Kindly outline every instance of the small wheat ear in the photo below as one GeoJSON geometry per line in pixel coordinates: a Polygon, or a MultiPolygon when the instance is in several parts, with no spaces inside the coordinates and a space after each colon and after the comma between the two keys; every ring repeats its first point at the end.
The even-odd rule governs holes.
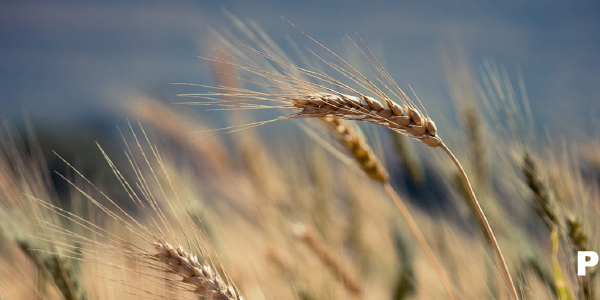
{"type": "Polygon", "coordinates": [[[164,263],[174,273],[182,276],[182,282],[193,287],[195,293],[207,299],[226,300],[242,300],[244,299],[236,290],[233,286],[225,282],[217,272],[213,268],[210,264],[202,264],[195,255],[189,253],[181,246],[177,248],[166,242],[167,243],[156,243],[155,248],[157,252],[152,258],[164,263]]]}

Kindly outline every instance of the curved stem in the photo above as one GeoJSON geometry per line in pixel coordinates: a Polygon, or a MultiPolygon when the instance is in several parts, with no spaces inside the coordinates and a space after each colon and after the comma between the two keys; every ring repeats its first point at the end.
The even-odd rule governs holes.
{"type": "Polygon", "coordinates": [[[473,205],[486,230],[487,236],[491,243],[494,249],[511,294],[512,299],[519,300],[519,298],[512,278],[509,271],[507,264],[491,227],[475,195],[466,173],[458,160],[442,141],[439,146],[452,160],[458,169],[466,187],[473,205]]]}
{"type": "Polygon", "coordinates": [[[418,227],[407,208],[400,197],[389,183],[388,181],[382,183],[387,193],[393,198],[394,202],[408,226],[410,230],[416,238],[419,244],[433,268],[442,282],[449,296],[449,299],[455,300],[457,299],[452,285],[439,262],[418,227]]]}

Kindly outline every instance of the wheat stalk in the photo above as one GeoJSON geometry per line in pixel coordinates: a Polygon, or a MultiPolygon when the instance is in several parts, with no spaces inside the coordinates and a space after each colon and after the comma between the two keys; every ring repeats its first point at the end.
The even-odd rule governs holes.
{"type": "Polygon", "coordinates": [[[313,232],[308,230],[303,224],[295,224],[293,229],[294,233],[313,253],[317,255],[321,262],[335,275],[337,279],[341,281],[345,288],[354,295],[360,297],[363,291],[360,281],[353,274],[349,269],[345,267],[335,254],[327,248],[324,244],[319,241],[313,232]]]}
{"type": "Polygon", "coordinates": [[[509,288],[511,295],[514,299],[519,299],[515,285],[500,247],[485,214],[478,201],[466,173],[458,160],[442,141],[440,147],[451,159],[458,169],[469,194],[469,198],[472,202],[474,208],[485,229],[488,238],[492,245],[500,265],[502,271],[509,288]]]}
{"type": "MultiPolygon", "coordinates": [[[[331,116],[327,116],[320,119],[338,136],[338,139],[359,164],[367,176],[376,181],[382,184],[387,193],[391,196],[403,219],[404,219],[413,235],[440,279],[450,299],[456,299],[455,292],[450,281],[418,226],[404,202],[391,185],[390,186],[388,172],[375,155],[364,139],[347,125],[344,120],[331,116]]],[[[309,245],[311,240],[305,235],[304,241],[309,245]]],[[[375,104],[375,99],[370,101],[375,104]]]]}

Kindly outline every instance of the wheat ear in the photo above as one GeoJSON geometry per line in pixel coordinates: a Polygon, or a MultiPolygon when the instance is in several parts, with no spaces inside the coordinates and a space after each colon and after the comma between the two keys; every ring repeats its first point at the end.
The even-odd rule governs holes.
{"type": "Polygon", "coordinates": [[[333,117],[325,117],[321,119],[326,126],[333,132],[337,139],[348,151],[352,157],[356,160],[367,176],[376,181],[383,183],[388,181],[389,177],[388,173],[377,157],[375,155],[365,140],[355,133],[343,120],[333,117]]]}
{"type": "Polygon", "coordinates": [[[181,246],[176,248],[168,243],[155,243],[157,254],[150,257],[164,263],[174,273],[183,277],[182,282],[193,287],[195,293],[207,299],[224,300],[242,300],[244,299],[236,290],[232,285],[226,283],[210,264],[202,264],[195,255],[189,253],[181,246]]]}
{"type": "MultiPolygon", "coordinates": [[[[137,208],[139,213],[131,214],[102,191],[79,171],[57,154],[58,158],[84,182],[91,191],[102,197],[96,198],[91,193],[64,176],[56,173],[70,186],[91,202],[100,214],[120,224],[124,231],[139,239],[142,244],[125,239],[113,232],[79,215],[72,213],[39,199],[32,197],[35,202],[59,217],[69,221],[82,233],[75,232],[50,223],[46,223],[56,234],[64,234],[75,243],[83,245],[82,251],[86,261],[109,266],[163,283],[169,288],[192,292],[204,299],[227,300],[244,300],[242,296],[216,256],[220,269],[218,270],[208,250],[213,248],[205,232],[203,223],[195,212],[179,214],[178,210],[188,212],[187,202],[175,187],[162,158],[142,128],[143,139],[138,137],[133,127],[129,124],[135,147],[130,146],[123,135],[126,147],[126,155],[137,181],[131,184],[99,145],[100,150],[130,201],[137,208]],[[116,255],[139,260],[140,264],[135,267],[115,264],[111,259],[116,255]],[[181,280],[173,280],[165,276],[165,272],[181,276],[181,280]],[[101,239],[90,238],[89,235],[101,237],[101,239]],[[98,200],[106,201],[107,206],[98,200]],[[198,255],[192,254],[194,248],[198,255]]],[[[70,248],[69,244],[62,242],[57,249],[70,248]]],[[[131,286],[143,290],[144,286],[131,286]]],[[[172,293],[168,288],[161,291],[172,293]]]]}
{"type": "MultiPolygon", "coordinates": [[[[525,152],[522,169],[527,185],[533,194],[536,206],[535,207],[538,214],[545,222],[546,226],[551,230],[558,228],[561,232],[566,231],[564,234],[566,238],[571,244],[575,251],[583,251],[590,249],[587,236],[583,231],[583,225],[580,219],[572,215],[566,215],[557,207],[557,203],[553,190],[549,189],[544,183],[533,159],[528,152],[525,152]]],[[[590,274],[581,280],[581,289],[580,293],[584,299],[593,299],[594,293],[594,287],[591,283],[596,274],[595,268],[590,274]]]]}
{"type": "Polygon", "coordinates": [[[386,98],[386,107],[380,102],[369,96],[361,95],[361,98],[354,96],[345,94],[319,93],[313,93],[290,98],[292,106],[303,110],[300,112],[292,115],[289,117],[320,117],[331,116],[343,119],[354,120],[386,126],[391,129],[405,134],[426,144],[431,147],[438,147],[442,141],[436,136],[437,130],[435,123],[430,119],[424,116],[414,107],[407,105],[403,107],[386,98]]]}
{"type": "Polygon", "coordinates": [[[476,208],[477,214],[484,224],[487,235],[494,248],[513,299],[519,299],[507,265],[491,228],[476,198],[466,174],[458,161],[437,135],[436,125],[427,115],[420,112],[417,105],[404,93],[362,40],[362,48],[349,38],[382,78],[369,79],[336,53],[317,41],[288,21],[294,27],[324,51],[329,58],[329,61],[311,51],[316,59],[334,73],[354,83],[355,87],[350,86],[321,69],[306,63],[299,66],[288,61],[285,57],[277,57],[280,52],[259,45],[259,50],[248,47],[251,53],[258,55],[257,63],[245,58],[208,58],[209,61],[216,61],[231,65],[248,72],[256,77],[258,81],[246,80],[247,82],[268,90],[266,93],[240,88],[206,87],[219,90],[218,93],[180,95],[214,101],[206,104],[220,103],[226,107],[230,107],[254,109],[258,108],[301,109],[301,111],[276,119],[246,126],[248,128],[284,119],[297,118],[333,117],[381,125],[420,141],[431,147],[439,147],[448,154],[459,170],[468,189],[470,198],[476,208]],[[275,65],[279,68],[263,67],[258,63],[266,60],[268,65],[275,65]],[[379,99],[383,100],[384,104],[358,90],[365,91],[379,99]],[[401,105],[391,100],[392,97],[399,100],[401,105]],[[277,103],[277,105],[265,105],[264,102],[277,103]],[[218,100],[225,96],[229,100],[218,100]]]}
{"type": "Polygon", "coordinates": [[[486,231],[487,236],[493,247],[498,260],[499,260],[500,266],[506,281],[513,299],[519,299],[519,297],[507,264],[491,227],[477,199],[466,173],[458,160],[444,143],[440,141],[439,146],[451,159],[456,166],[463,180],[468,192],[470,201],[471,200],[476,212],[482,223],[486,231]]]}

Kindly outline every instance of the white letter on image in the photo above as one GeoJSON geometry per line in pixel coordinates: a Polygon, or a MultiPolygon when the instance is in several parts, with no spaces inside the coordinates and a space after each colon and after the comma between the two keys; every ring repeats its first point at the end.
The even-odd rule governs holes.
{"type": "Polygon", "coordinates": [[[578,276],[585,276],[586,274],[586,269],[587,267],[591,267],[597,265],[599,261],[599,257],[597,253],[593,251],[578,251],[578,276]],[[590,260],[586,260],[589,256],[590,260]]]}

